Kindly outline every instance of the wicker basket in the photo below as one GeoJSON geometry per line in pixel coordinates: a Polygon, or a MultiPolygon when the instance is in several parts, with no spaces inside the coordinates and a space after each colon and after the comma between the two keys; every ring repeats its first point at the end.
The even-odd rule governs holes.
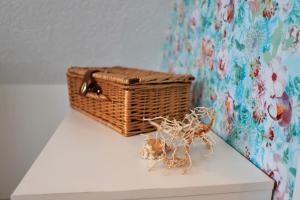
{"type": "Polygon", "coordinates": [[[190,75],[179,75],[121,67],[90,67],[86,68],[78,67],[70,67],[67,73],[69,96],[71,107],[114,129],[123,135],[128,136],[153,131],[156,129],[148,122],[143,120],[143,118],[151,118],[159,116],[166,116],[180,120],[188,111],[190,107],[191,83],[194,77],[190,75]],[[90,89],[89,85],[94,85],[90,89]]]}

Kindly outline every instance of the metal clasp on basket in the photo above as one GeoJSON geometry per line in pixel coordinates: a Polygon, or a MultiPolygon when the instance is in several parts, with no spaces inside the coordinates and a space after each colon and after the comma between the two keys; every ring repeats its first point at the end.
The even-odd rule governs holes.
{"type": "Polygon", "coordinates": [[[89,70],[85,73],[84,78],[80,87],[80,91],[79,92],[81,96],[84,96],[89,97],[95,99],[109,100],[110,99],[106,96],[102,94],[102,90],[100,86],[93,77],[93,73],[99,72],[99,70],[89,70]]]}
{"type": "Polygon", "coordinates": [[[97,84],[96,80],[92,77],[93,73],[98,72],[98,70],[88,70],[85,74],[79,91],[81,96],[87,96],[85,95],[89,92],[93,92],[97,94],[101,94],[101,87],[97,84]]]}
{"type": "Polygon", "coordinates": [[[93,77],[93,73],[99,72],[99,70],[88,70],[85,74],[82,82],[80,88],[79,93],[82,97],[83,96],[95,99],[99,99],[109,101],[111,101],[108,97],[102,94],[102,90],[100,86],[97,82],[93,77]]]}

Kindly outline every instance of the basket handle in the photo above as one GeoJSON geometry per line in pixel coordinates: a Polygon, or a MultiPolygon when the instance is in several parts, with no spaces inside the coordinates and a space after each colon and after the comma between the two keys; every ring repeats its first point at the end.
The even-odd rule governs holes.
{"type": "Polygon", "coordinates": [[[87,70],[87,71],[84,76],[83,80],[81,84],[79,92],[81,96],[83,96],[95,99],[104,100],[110,100],[108,97],[102,94],[102,90],[100,86],[93,77],[93,73],[99,72],[99,70],[87,70]]]}

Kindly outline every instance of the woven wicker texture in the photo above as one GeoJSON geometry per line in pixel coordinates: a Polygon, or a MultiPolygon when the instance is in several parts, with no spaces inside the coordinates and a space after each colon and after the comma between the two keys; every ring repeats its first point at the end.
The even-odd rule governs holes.
{"type": "Polygon", "coordinates": [[[194,77],[190,75],[179,75],[121,67],[101,67],[89,67],[85,68],[79,67],[72,67],[68,69],[67,75],[69,95],[71,107],[114,129],[123,135],[127,136],[154,131],[154,127],[146,121],[143,121],[143,118],[150,118],[162,116],[181,120],[188,111],[190,107],[191,88],[191,83],[194,77]],[[86,96],[81,96],[79,93],[84,74],[89,70],[96,70],[100,71],[93,74],[93,77],[101,88],[102,94],[98,95],[89,92],[86,96]]]}

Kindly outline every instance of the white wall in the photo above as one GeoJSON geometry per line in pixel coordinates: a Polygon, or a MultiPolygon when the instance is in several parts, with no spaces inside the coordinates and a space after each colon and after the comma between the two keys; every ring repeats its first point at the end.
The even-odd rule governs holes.
{"type": "Polygon", "coordinates": [[[66,67],[70,65],[114,65],[119,64],[123,65],[157,69],[160,64],[162,43],[168,24],[169,14],[172,7],[173,1],[159,0],[25,0],[1,0],[0,5],[0,149],[0,199],[8,198],[62,119],[68,108],[67,92],[65,84],[65,77],[66,67]]]}
{"type": "Polygon", "coordinates": [[[167,0],[25,0],[0,0],[0,83],[64,83],[66,67],[70,65],[114,65],[119,64],[131,66],[158,68],[161,57],[161,50],[165,30],[167,29],[169,16],[173,1],[167,0]]]}

